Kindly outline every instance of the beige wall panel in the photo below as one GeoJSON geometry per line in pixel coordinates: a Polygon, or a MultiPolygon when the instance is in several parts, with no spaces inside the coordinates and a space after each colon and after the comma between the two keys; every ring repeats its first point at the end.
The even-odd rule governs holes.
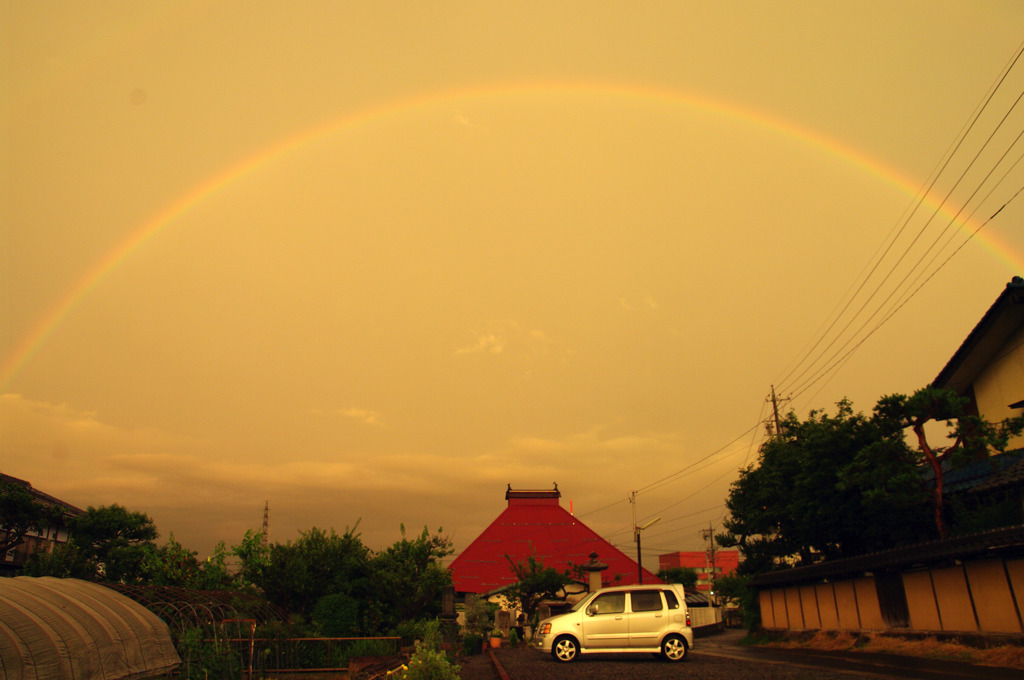
{"type": "Polygon", "coordinates": [[[857,605],[855,589],[853,581],[837,581],[833,585],[837,606],[840,626],[840,629],[849,630],[858,630],[861,628],[860,617],[857,605]]]}
{"type": "Polygon", "coordinates": [[[805,624],[805,628],[809,630],[818,630],[822,627],[820,619],[815,587],[809,585],[799,587],[803,618],[805,624]]]}
{"type": "Polygon", "coordinates": [[[976,631],[977,627],[964,573],[962,567],[955,566],[942,569],[933,570],[932,575],[938,605],[944,631],[976,631]]]}
{"type": "Polygon", "coordinates": [[[840,628],[838,612],[836,605],[836,601],[833,586],[831,583],[815,585],[815,590],[820,618],[820,625],[823,630],[837,630],[840,628]]]}
{"type": "Polygon", "coordinates": [[[789,618],[789,630],[802,630],[806,629],[802,615],[802,609],[800,599],[800,587],[792,586],[784,589],[786,605],[789,618]]]}
{"type": "Polygon", "coordinates": [[[774,619],[776,628],[789,628],[789,621],[788,612],[785,599],[785,591],[781,588],[776,588],[771,591],[773,605],[774,619]]]}
{"type": "MultiPolygon", "coordinates": [[[[993,359],[974,380],[972,385],[980,413],[990,422],[997,422],[1019,414],[1019,410],[1009,408],[1009,404],[1019,400],[1020,385],[1024,383],[1024,327],[1021,327],[1005,344],[1001,349],[992,353],[993,359]]],[[[1024,444],[1024,434],[1010,439],[1007,448],[1011,450],[1024,444]]]]}
{"type": "Polygon", "coordinates": [[[1009,576],[1012,589],[1018,609],[1024,614],[1024,559],[1008,559],[1006,562],[1006,569],[1009,576]]]}
{"type": "Polygon", "coordinates": [[[759,590],[758,597],[760,612],[762,626],[765,628],[776,628],[772,604],[772,591],[768,590],[759,590]]]}
{"type": "Polygon", "coordinates": [[[971,594],[973,598],[981,632],[1020,633],[1021,629],[1001,558],[984,560],[967,562],[965,564],[971,594]]]}
{"type": "Polygon", "coordinates": [[[943,630],[932,584],[931,575],[929,571],[902,573],[903,583],[910,616],[910,627],[915,630],[931,630],[936,631],[943,630]]]}
{"type": "Polygon", "coordinates": [[[854,583],[862,629],[875,630],[881,630],[887,628],[881,614],[874,578],[870,577],[854,579],[854,583]]]}

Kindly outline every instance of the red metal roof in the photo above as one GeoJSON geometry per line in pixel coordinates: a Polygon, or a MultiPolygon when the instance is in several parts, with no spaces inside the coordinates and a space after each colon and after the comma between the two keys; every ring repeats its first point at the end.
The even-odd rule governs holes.
{"type": "MultiPolygon", "coordinates": [[[[523,562],[532,555],[545,566],[563,570],[574,564],[582,565],[589,562],[591,553],[597,553],[599,562],[607,564],[609,568],[601,573],[603,585],[627,585],[637,582],[637,564],[619,549],[613,546],[560,506],[557,487],[552,491],[506,491],[508,506],[449,566],[456,592],[486,593],[511,584],[515,581],[506,553],[514,562],[523,562]]],[[[662,582],[652,573],[644,568],[644,583],[662,582]]]]}

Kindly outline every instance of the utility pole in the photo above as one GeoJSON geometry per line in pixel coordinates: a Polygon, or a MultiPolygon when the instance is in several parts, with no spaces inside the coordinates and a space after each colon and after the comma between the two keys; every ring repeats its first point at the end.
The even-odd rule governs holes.
{"type": "Polygon", "coordinates": [[[643,584],[643,579],[642,556],[641,549],[641,532],[652,525],[659,521],[661,516],[646,523],[642,526],[637,526],[636,513],[636,491],[633,491],[629,500],[632,506],[633,517],[634,535],[637,546],[638,582],[638,584],[643,584]]]}
{"type": "MultiPolygon", "coordinates": [[[[789,398],[781,398],[777,397],[774,388],[772,384],[770,396],[766,401],[770,401],[773,407],[774,421],[774,435],[782,435],[782,429],[781,420],[779,412],[779,403],[780,401],[784,402],[789,401],[789,398]]],[[[771,423],[767,427],[769,434],[773,434],[771,423]]]]}
{"type": "Polygon", "coordinates": [[[709,528],[701,532],[703,538],[708,541],[708,547],[706,551],[706,564],[709,564],[708,571],[709,601],[711,601],[711,597],[714,593],[714,585],[716,572],[715,559],[716,551],[713,530],[713,524],[709,523],[709,528]]]}
{"type": "Polygon", "coordinates": [[[268,547],[269,543],[269,501],[265,501],[265,505],[263,517],[261,544],[264,547],[268,547]]]}

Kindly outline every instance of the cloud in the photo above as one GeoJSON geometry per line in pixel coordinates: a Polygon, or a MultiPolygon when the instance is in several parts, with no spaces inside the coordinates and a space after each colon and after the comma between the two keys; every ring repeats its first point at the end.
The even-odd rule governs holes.
{"type": "Polygon", "coordinates": [[[559,439],[532,437],[519,437],[510,442],[511,447],[527,452],[570,454],[576,456],[589,454],[603,456],[608,454],[617,455],[624,453],[632,453],[639,455],[650,453],[667,453],[680,450],[682,436],[676,432],[637,434],[626,433],[613,435],[608,433],[611,427],[600,425],[583,432],[573,433],[559,439]]]}
{"type": "Polygon", "coordinates": [[[619,305],[622,309],[629,311],[634,311],[644,309],[655,311],[659,309],[659,304],[649,292],[645,291],[633,297],[620,296],[618,299],[619,305]]]}
{"type": "MultiPolygon", "coordinates": [[[[104,420],[100,413],[26,399],[18,395],[0,396],[0,441],[5,442],[1,471],[30,481],[36,488],[80,507],[119,504],[148,513],[155,521],[163,541],[170,535],[205,557],[219,540],[236,545],[247,530],[259,530],[264,502],[270,503],[273,540],[288,541],[312,527],[344,529],[362,519],[358,529],[367,546],[384,547],[399,539],[399,523],[416,530],[425,525],[455,534],[456,548],[461,550],[503,510],[506,484],[519,488],[543,488],[555,481],[580,512],[604,506],[622,493],[621,480],[635,476],[638,460],[651,469],[643,478],[658,477],[677,468],[681,435],[672,432],[630,433],[620,424],[603,425],[559,436],[526,434],[508,439],[475,454],[458,456],[409,448],[348,450],[343,445],[323,451],[284,451],[272,458],[254,459],[245,442],[206,441],[154,429],[120,427],[104,420]]],[[[353,407],[343,414],[372,424],[379,421],[379,414],[353,407]]]]}
{"type": "Polygon", "coordinates": [[[455,111],[453,118],[455,123],[463,127],[478,130],[488,135],[490,131],[486,126],[471,121],[462,111],[455,111]]]}
{"type": "Polygon", "coordinates": [[[454,353],[458,355],[483,353],[486,354],[500,354],[505,351],[506,344],[506,340],[493,333],[475,333],[476,337],[476,342],[470,345],[456,349],[454,353]]]}
{"type": "Polygon", "coordinates": [[[340,414],[346,417],[360,420],[366,424],[371,425],[380,425],[380,418],[378,413],[373,411],[355,408],[350,408],[350,409],[338,411],[340,414]]]}
{"type": "MultiPolygon", "coordinates": [[[[445,526],[470,540],[491,520],[493,506],[480,517],[473,513],[502,497],[510,468],[528,474],[528,461],[512,466],[503,455],[483,455],[466,459],[416,451],[284,451],[273,459],[252,459],[246,444],[232,441],[204,441],[154,429],[123,428],[105,421],[100,414],[9,394],[0,396],[0,439],[5,445],[0,471],[29,481],[36,488],[79,507],[118,504],[148,513],[155,521],[163,541],[172,532],[178,541],[205,556],[219,540],[235,545],[247,530],[260,528],[264,501],[270,502],[275,540],[290,540],[313,526],[342,528],[364,518],[359,529],[367,545],[384,546],[398,539],[398,524],[445,526]]],[[[371,424],[379,422],[379,413],[353,408],[343,413],[371,424]]]]}
{"type": "Polygon", "coordinates": [[[533,356],[546,354],[558,344],[550,338],[544,330],[525,326],[515,319],[497,319],[489,322],[485,331],[473,331],[475,342],[455,349],[455,355],[478,354],[501,354],[514,351],[533,356]]]}

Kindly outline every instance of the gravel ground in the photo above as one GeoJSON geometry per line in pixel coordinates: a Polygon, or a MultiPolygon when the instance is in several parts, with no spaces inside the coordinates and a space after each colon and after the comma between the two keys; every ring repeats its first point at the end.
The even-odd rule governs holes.
{"type": "Polygon", "coordinates": [[[460,676],[462,680],[498,680],[499,676],[494,669],[489,657],[485,654],[478,654],[472,656],[464,657],[458,662],[462,668],[460,676]]]}
{"type": "MultiPolygon", "coordinates": [[[[583,657],[570,664],[560,664],[549,656],[528,648],[522,647],[496,649],[497,658],[512,680],[582,680],[620,678],[635,680],[677,680],[684,675],[688,679],[719,680],[754,679],[779,680],[877,680],[878,676],[830,672],[823,669],[811,669],[693,654],[685,662],[674,664],[643,655],[606,655],[583,657]]],[[[497,680],[498,676],[485,654],[462,659],[462,680],[497,680]]]]}

